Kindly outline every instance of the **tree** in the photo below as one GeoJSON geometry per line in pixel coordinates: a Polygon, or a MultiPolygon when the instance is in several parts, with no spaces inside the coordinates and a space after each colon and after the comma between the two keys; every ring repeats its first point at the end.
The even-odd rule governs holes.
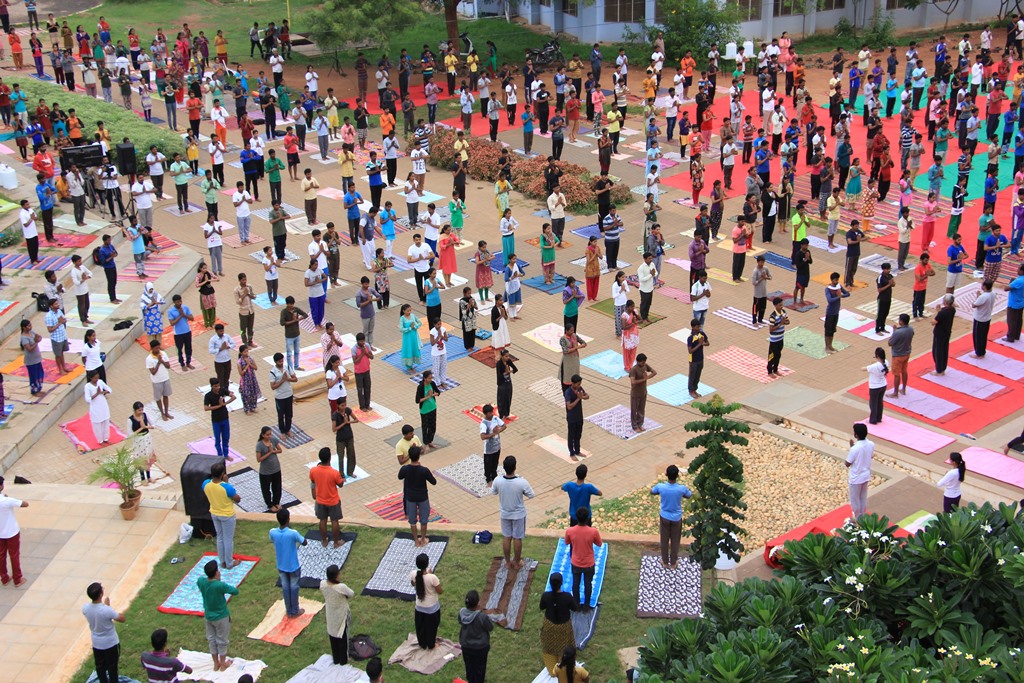
{"type": "Polygon", "coordinates": [[[671,58],[677,58],[683,55],[687,49],[693,50],[695,58],[699,60],[706,56],[712,44],[717,44],[723,51],[726,43],[739,39],[740,19],[736,4],[714,0],[659,0],[658,7],[663,19],[658,24],[647,28],[648,38],[653,39],[658,30],[664,31],[667,55],[671,58]]]}
{"type": "Polygon", "coordinates": [[[455,48],[458,52],[460,46],[459,35],[459,23],[457,9],[460,0],[444,0],[444,15],[448,40],[455,48]]]}
{"type": "Polygon", "coordinates": [[[751,431],[748,424],[726,417],[740,408],[740,403],[726,404],[717,393],[709,402],[692,404],[707,418],[686,423],[685,430],[701,433],[685,442],[687,448],[703,448],[702,453],[695,458],[689,467],[696,491],[684,522],[693,539],[690,549],[691,557],[705,570],[713,569],[721,552],[738,562],[745,548],[739,538],[746,532],[736,523],[745,519],[746,504],[742,502],[743,463],[729,450],[729,445],[746,446],[749,439],[740,435],[751,431]]]}
{"type": "Polygon", "coordinates": [[[417,21],[420,11],[419,6],[407,0],[325,0],[321,8],[310,12],[304,23],[310,27],[309,36],[323,50],[340,50],[349,49],[354,45],[366,44],[385,51],[397,26],[402,26],[417,21]]]}

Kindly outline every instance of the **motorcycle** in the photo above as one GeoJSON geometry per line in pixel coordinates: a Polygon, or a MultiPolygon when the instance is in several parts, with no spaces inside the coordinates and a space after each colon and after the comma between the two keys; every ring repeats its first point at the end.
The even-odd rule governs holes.
{"type": "MultiPolygon", "coordinates": [[[[462,51],[460,52],[460,56],[463,60],[473,51],[474,47],[472,39],[469,37],[468,32],[463,32],[458,36],[462,43],[462,51]]],[[[439,41],[438,48],[438,53],[442,55],[446,54],[449,48],[450,41],[446,39],[439,41]]]]}
{"type": "Polygon", "coordinates": [[[566,61],[563,54],[560,49],[560,45],[557,38],[553,38],[541,48],[530,49],[526,51],[526,57],[533,60],[535,66],[546,66],[554,64],[564,64],[566,61]]]}

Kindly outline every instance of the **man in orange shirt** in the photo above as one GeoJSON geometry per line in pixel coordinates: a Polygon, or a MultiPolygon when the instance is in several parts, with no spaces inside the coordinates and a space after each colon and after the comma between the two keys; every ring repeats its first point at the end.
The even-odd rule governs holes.
{"type": "Polygon", "coordinates": [[[684,78],[683,85],[683,100],[689,99],[688,93],[693,80],[693,71],[696,66],[696,62],[692,55],[692,51],[688,49],[680,60],[680,63],[684,78]]]}
{"type": "Polygon", "coordinates": [[[576,510],[576,525],[566,530],[564,537],[565,544],[570,545],[572,578],[572,593],[577,604],[582,604],[581,609],[585,611],[591,611],[592,584],[595,571],[595,559],[594,546],[602,546],[603,542],[599,532],[591,526],[590,514],[586,507],[581,507],[576,510]],[[581,602],[580,584],[583,588],[581,602]]]}
{"type": "Polygon", "coordinates": [[[379,120],[382,136],[386,138],[391,131],[394,130],[396,121],[394,116],[390,110],[385,110],[380,116],[379,120]]]}
{"type": "Polygon", "coordinates": [[[186,107],[188,114],[189,121],[193,134],[198,141],[200,132],[199,131],[203,104],[200,98],[193,95],[186,102],[186,107]]]}
{"type": "Polygon", "coordinates": [[[319,450],[319,463],[310,470],[311,491],[315,499],[315,513],[318,519],[322,546],[328,547],[327,524],[328,517],[332,523],[332,535],[335,548],[340,548],[342,544],[339,521],[342,517],[342,511],[338,489],[343,488],[344,480],[339,471],[330,465],[331,449],[324,447],[319,450]]]}

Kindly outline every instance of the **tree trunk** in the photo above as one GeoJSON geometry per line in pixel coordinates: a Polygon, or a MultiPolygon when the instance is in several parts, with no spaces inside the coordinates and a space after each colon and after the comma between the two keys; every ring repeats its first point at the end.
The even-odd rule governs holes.
{"type": "Polygon", "coordinates": [[[458,54],[462,49],[459,38],[459,28],[457,8],[460,0],[444,0],[444,13],[448,39],[458,54]]]}

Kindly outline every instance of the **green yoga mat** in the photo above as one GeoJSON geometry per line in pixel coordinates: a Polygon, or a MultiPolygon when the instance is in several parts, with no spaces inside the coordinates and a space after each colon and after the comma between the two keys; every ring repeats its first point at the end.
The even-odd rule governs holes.
{"type": "MultiPolygon", "coordinates": [[[[587,307],[587,310],[595,311],[614,319],[615,315],[614,308],[614,300],[610,298],[598,302],[587,307]]],[[[665,319],[666,316],[655,314],[653,311],[649,313],[649,323],[640,323],[641,328],[665,319]]]]}
{"type": "MultiPolygon", "coordinates": [[[[824,336],[818,333],[802,327],[796,327],[786,331],[785,336],[785,350],[791,350],[814,359],[825,359],[828,355],[825,350],[824,336]]],[[[833,340],[833,348],[838,351],[848,348],[848,344],[833,340]]]]}
{"type": "MultiPolygon", "coordinates": [[[[988,160],[988,153],[979,153],[972,157],[972,169],[968,178],[967,193],[967,200],[980,200],[984,192],[984,185],[988,160]]],[[[954,138],[946,157],[951,163],[943,166],[944,175],[940,196],[952,197],[952,191],[957,179],[958,169],[957,161],[959,155],[954,138]]],[[[999,160],[998,186],[1000,190],[1012,185],[1014,160],[1011,149],[1010,157],[999,160]]],[[[928,173],[931,164],[923,162],[920,173],[916,176],[914,184],[915,189],[924,193],[920,200],[925,199],[929,190],[928,173]]]]}
{"type": "Polygon", "coordinates": [[[9,202],[0,199],[0,214],[3,214],[9,211],[20,208],[17,204],[9,202]]]}

